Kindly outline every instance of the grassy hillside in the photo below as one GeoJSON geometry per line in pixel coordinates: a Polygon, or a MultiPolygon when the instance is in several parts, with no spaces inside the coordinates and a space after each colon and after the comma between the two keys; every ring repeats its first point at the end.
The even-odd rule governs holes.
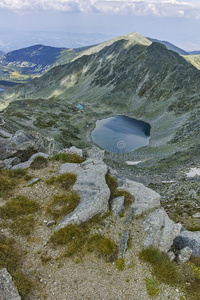
{"type": "Polygon", "coordinates": [[[198,69],[200,69],[200,55],[186,55],[188,56],[183,56],[184,58],[198,69]]]}
{"type": "Polygon", "coordinates": [[[68,63],[82,51],[89,47],[74,49],[57,48],[41,45],[36,45],[29,47],[13,51],[3,55],[0,59],[0,80],[12,81],[17,83],[21,83],[26,82],[36,77],[39,77],[54,66],[56,65],[68,63]]]}

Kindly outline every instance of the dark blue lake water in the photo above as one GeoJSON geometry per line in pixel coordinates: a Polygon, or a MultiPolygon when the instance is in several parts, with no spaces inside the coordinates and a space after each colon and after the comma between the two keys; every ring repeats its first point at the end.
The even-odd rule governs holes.
{"type": "Polygon", "coordinates": [[[120,115],[118,115],[113,117],[105,119],[99,120],[96,123],[96,127],[92,133],[92,138],[95,143],[105,150],[109,152],[120,153],[131,152],[138,148],[145,146],[149,144],[150,132],[151,127],[148,123],[141,121],[136,120],[136,119],[120,115]]]}

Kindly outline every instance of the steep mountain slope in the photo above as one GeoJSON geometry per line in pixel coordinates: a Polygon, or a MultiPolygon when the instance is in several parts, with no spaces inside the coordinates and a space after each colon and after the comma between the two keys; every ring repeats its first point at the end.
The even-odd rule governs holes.
{"type": "Polygon", "coordinates": [[[9,80],[17,82],[24,82],[29,80],[37,76],[38,77],[51,68],[56,65],[66,63],[68,62],[82,51],[89,47],[75,49],[57,48],[48,46],[40,45],[35,45],[33,46],[13,51],[3,55],[0,59],[0,79],[5,80],[9,80]]]}
{"type": "Polygon", "coordinates": [[[182,49],[167,41],[162,41],[157,39],[149,38],[150,37],[146,38],[152,42],[157,42],[162,44],[165,45],[168,50],[171,50],[176,52],[181,55],[189,55],[189,53],[182,49]]]}
{"type": "MultiPolygon", "coordinates": [[[[46,73],[40,78],[36,78],[28,83],[12,88],[0,95],[1,108],[6,108],[3,114],[4,118],[8,120],[3,128],[13,132],[18,128],[24,128],[28,130],[37,130],[46,135],[51,135],[60,143],[65,146],[75,145],[82,147],[92,143],[90,135],[97,119],[117,114],[125,114],[150,123],[151,127],[151,137],[149,147],[136,150],[129,160],[140,160],[145,161],[136,166],[127,167],[133,170],[130,175],[140,177],[140,173],[151,174],[148,180],[154,181],[154,174],[156,179],[169,178],[176,176],[177,170],[200,160],[199,141],[200,124],[199,120],[200,74],[198,70],[179,55],[159,43],[151,43],[138,34],[133,34],[130,39],[122,37],[103,46],[89,50],[91,54],[84,55],[65,65],[55,67],[46,73]],[[76,107],[80,102],[86,108],[80,112],[76,107]],[[137,168],[137,176],[133,173],[137,168]]],[[[109,153],[108,160],[117,168],[120,162],[124,165],[124,156],[119,153],[113,158],[109,153]]]]}
{"type": "Polygon", "coordinates": [[[196,55],[198,54],[194,55],[191,55],[183,56],[184,58],[198,69],[200,69],[200,55],[196,55]]]}

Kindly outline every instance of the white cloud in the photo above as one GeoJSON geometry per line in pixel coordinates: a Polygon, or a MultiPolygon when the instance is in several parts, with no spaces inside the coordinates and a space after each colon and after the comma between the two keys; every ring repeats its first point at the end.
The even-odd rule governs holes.
{"type": "Polygon", "coordinates": [[[140,16],[150,15],[162,17],[179,17],[196,18],[200,18],[200,3],[196,0],[191,0],[189,3],[188,0],[148,0],[144,1],[140,0],[0,0],[0,8],[7,8],[16,11],[43,10],[51,10],[73,12],[92,12],[111,13],[132,14],[140,16]]]}

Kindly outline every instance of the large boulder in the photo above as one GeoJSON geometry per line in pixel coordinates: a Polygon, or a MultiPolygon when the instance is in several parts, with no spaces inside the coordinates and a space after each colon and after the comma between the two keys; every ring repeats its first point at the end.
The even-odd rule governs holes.
{"type": "Polygon", "coordinates": [[[20,300],[21,298],[12,280],[12,278],[10,274],[8,272],[6,268],[4,268],[0,270],[0,300],[20,300]]]}
{"type": "Polygon", "coordinates": [[[151,210],[159,207],[160,205],[160,196],[159,194],[143,185],[143,184],[126,179],[126,180],[123,186],[119,187],[118,190],[125,190],[134,196],[135,200],[132,206],[134,216],[139,216],[151,210]]]}
{"type": "Polygon", "coordinates": [[[150,214],[145,220],[143,224],[144,226],[144,230],[147,234],[147,236],[143,244],[145,248],[146,247],[156,247],[160,249],[162,251],[166,253],[170,250],[174,240],[179,233],[180,233],[182,226],[180,223],[174,223],[168,216],[164,209],[165,208],[160,207],[162,208],[157,209],[150,214]]]}
{"type": "Polygon", "coordinates": [[[87,160],[81,164],[75,164],[67,163],[62,165],[60,169],[60,174],[68,172],[76,174],[77,178],[76,182],[73,187],[73,191],[77,192],[80,196],[80,202],[76,209],[65,217],[56,228],[55,231],[66,226],[69,224],[76,224],[78,225],[86,221],[91,218],[97,214],[101,213],[105,213],[109,210],[109,205],[110,191],[106,183],[105,176],[108,172],[108,168],[106,164],[101,161],[101,156],[97,156],[92,158],[91,157],[87,160]]]}
{"type": "Polygon", "coordinates": [[[18,130],[14,135],[9,138],[0,138],[0,150],[1,148],[0,156],[0,160],[4,160],[12,157],[16,157],[17,156],[21,161],[25,161],[30,158],[31,155],[37,152],[44,152],[50,154],[51,154],[54,148],[54,140],[53,138],[43,137],[37,132],[33,132],[29,133],[23,130],[18,130]]]}
{"type": "Polygon", "coordinates": [[[185,230],[181,232],[180,233],[174,240],[173,247],[176,250],[181,250],[184,248],[188,247],[191,249],[192,249],[194,255],[200,255],[200,231],[193,232],[185,230]]]}

